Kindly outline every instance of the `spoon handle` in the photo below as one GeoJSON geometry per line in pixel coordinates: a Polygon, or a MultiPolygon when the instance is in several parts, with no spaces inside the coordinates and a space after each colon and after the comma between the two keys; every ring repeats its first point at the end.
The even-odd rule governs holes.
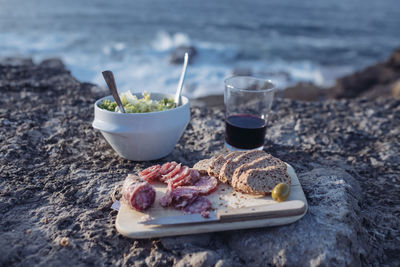
{"type": "Polygon", "coordinates": [[[113,71],[105,70],[107,71],[103,71],[102,74],[116,102],[122,113],[125,113],[125,111],[119,96],[116,85],[113,73],[111,72],[113,71]]]}
{"type": "Polygon", "coordinates": [[[186,52],[184,56],[184,62],[182,71],[179,82],[177,90],[174,101],[176,105],[177,106],[181,105],[181,94],[184,80],[187,66],[188,62],[188,53],[186,52]]]}

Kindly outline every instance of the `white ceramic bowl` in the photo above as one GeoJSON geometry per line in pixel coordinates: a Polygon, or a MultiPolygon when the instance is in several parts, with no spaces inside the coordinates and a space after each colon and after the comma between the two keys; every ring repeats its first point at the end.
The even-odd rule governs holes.
{"type": "MultiPolygon", "coordinates": [[[[166,156],[171,153],[174,147],[179,140],[190,120],[190,104],[188,98],[182,96],[182,105],[176,108],[164,111],[145,113],[130,113],[126,114],[108,111],[98,107],[99,103],[106,99],[114,100],[112,96],[107,96],[96,101],[94,105],[95,113],[94,119],[92,126],[96,129],[100,130],[103,136],[115,151],[121,156],[129,160],[140,161],[155,160],[166,156]]],[[[151,99],[160,100],[166,97],[173,98],[173,94],[151,93],[151,99]]],[[[138,98],[142,97],[141,94],[135,94],[138,98]]]]}

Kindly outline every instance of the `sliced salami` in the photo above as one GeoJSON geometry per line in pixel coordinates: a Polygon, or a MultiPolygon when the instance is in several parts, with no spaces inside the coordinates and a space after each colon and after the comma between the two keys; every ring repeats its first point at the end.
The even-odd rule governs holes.
{"type": "Polygon", "coordinates": [[[180,172],[175,175],[175,176],[168,180],[167,181],[168,184],[172,186],[172,188],[178,187],[177,186],[177,184],[183,179],[187,176],[190,175],[190,171],[189,167],[185,166],[183,166],[180,171],[180,172]]]}
{"type": "Polygon", "coordinates": [[[172,171],[175,167],[176,167],[177,163],[173,161],[174,162],[168,162],[162,165],[160,170],[160,174],[163,175],[165,175],[172,171]]]}
{"type": "Polygon", "coordinates": [[[145,210],[151,207],[155,200],[156,192],[154,188],[143,179],[138,176],[131,174],[129,174],[125,181],[123,186],[122,191],[123,200],[132,208],[136,210],[141,211],[145,210]]]}
{"type": "Polygon", "coordinates": [[[211,176],[201,176],[199,180],[191,186],[185,186],[186,188],[190,188],[198,190],[200,195],[207,195],[211,193],[216,190],[218,185],[218,181],[215,177],[211,176]]]}
{"type": "Polygon", "coordinates": [[[183,211],[186,213],[201,213],[203,217],[208,217],[208,210],[211,209],[211,203],[207,198],[203,196],[199,196],[191,203],[183,208],[183,211]]]}
{"type": "Polygon", "coordinates": [[[210,201],[201,195],[207,195],[214,191],[218,185],[218,180],[211,176],[203,176],[196,170],[175,162],[165,162],[162,166],[158,165],[151,166],[139,173],[140,177],[133,175],[129,175],[126,180],[123,189],[123,199],[133,208],[140,211],[150,208],[154,201],[156,193],[154,189],[148,182],[152,182],[157,180],[168,184],[168,188],[166,193],[159,201],[161,206],[166,207],[173,207],[177,209],[181,209],[187,213],[201,213],[204,218],[208,216],[211,205],[210,201]]]}
{"type": "Polygon", "coordinates": [[[199,180],[201,176],[200,172],[194,169],[191,169],[190,173],[191,177],[190,184],[194,184],[199,180]]]}
{"type": "Polygon", "coordinates": [[[143,171],[139,173],[139,176],[144,179],[148,182],[152,182],[158,180],[160,176],[160,169],[161,169],[160,165],[156,165],[149,167],[144,170],[143,171]]]}
{"type": "Polygon", "coordinates": [[[155,171],[159,171],[161,167],[159,166],[161,165],[155,165],[151,166],[145,169],[139,173],[139,176],[143,176],[153,172],[155,171]]]}
{"type": "Polygon", "coordinates": [[[167,162],[163,164],[160,169],[160,174],[163,175],[168,169],[171,163],[169,162],[167,162]]]}
{"type": "Polygon", "coordinates": [[[198,190],[191,188],[180,187],[178,188],[173,188],[169,187],[166,193],[160,200],[160,205],[164,207],[172,206],[179,209],[184,207],[191,203],[196,199],[199,194],[198,190]]]}
{"type": "Polygon", "coordinates": [[[179,173],[182,167],[181,168],[181,164],[177,164],[172,170],[167,173],[167,174],[161,176],[160,181],[165,182],[166,182],[170,179],[174,177],[175,175],[179,173]]]}
{"type": "Polygon", "coordinates": [[[181,179],[177,181],[173,184],[173,187],[183,186],[188,185],[192,185],[197,182],[200,178],[200,174],[197,170],[191,169],[190,170],[189,174],[184,177],[181,179]]]}

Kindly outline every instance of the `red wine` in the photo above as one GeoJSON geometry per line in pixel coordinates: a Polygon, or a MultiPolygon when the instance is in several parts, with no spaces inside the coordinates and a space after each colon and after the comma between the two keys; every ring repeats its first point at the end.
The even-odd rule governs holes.
{"type": "Polygon", "coordinates": [[[237,114],[230,116],[226,119],[225,124],[226,124],[225,139],[228,144],[234,147],[242,149],[251,149],[258,148],[264,145],[264,141],[266,130],[266,124],[265,120],[259,117],[254,115],[242,114],[237,114]]]}

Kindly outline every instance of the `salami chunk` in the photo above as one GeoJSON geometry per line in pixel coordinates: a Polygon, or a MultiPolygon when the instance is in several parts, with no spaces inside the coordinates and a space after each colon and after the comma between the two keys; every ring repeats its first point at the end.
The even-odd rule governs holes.
{"type": "Polygon", "coordinates": [[[183,208],[183,211],[186,213],[201,213],[203,217],[208,217],[208,210],[211,209],[211,203],[207,198],[203,196],[199,196],[191,203],[183,208]]]}
{"type": "Polygon", "coordinates": [[[136,175],[130,174],[125,180],[122,190],[122,196],[124,201],[132,208],[136,210],[141,211],[145,210],[151,207],[155,200],[156,192],[154,188],[143,179],[136,175]]]}

